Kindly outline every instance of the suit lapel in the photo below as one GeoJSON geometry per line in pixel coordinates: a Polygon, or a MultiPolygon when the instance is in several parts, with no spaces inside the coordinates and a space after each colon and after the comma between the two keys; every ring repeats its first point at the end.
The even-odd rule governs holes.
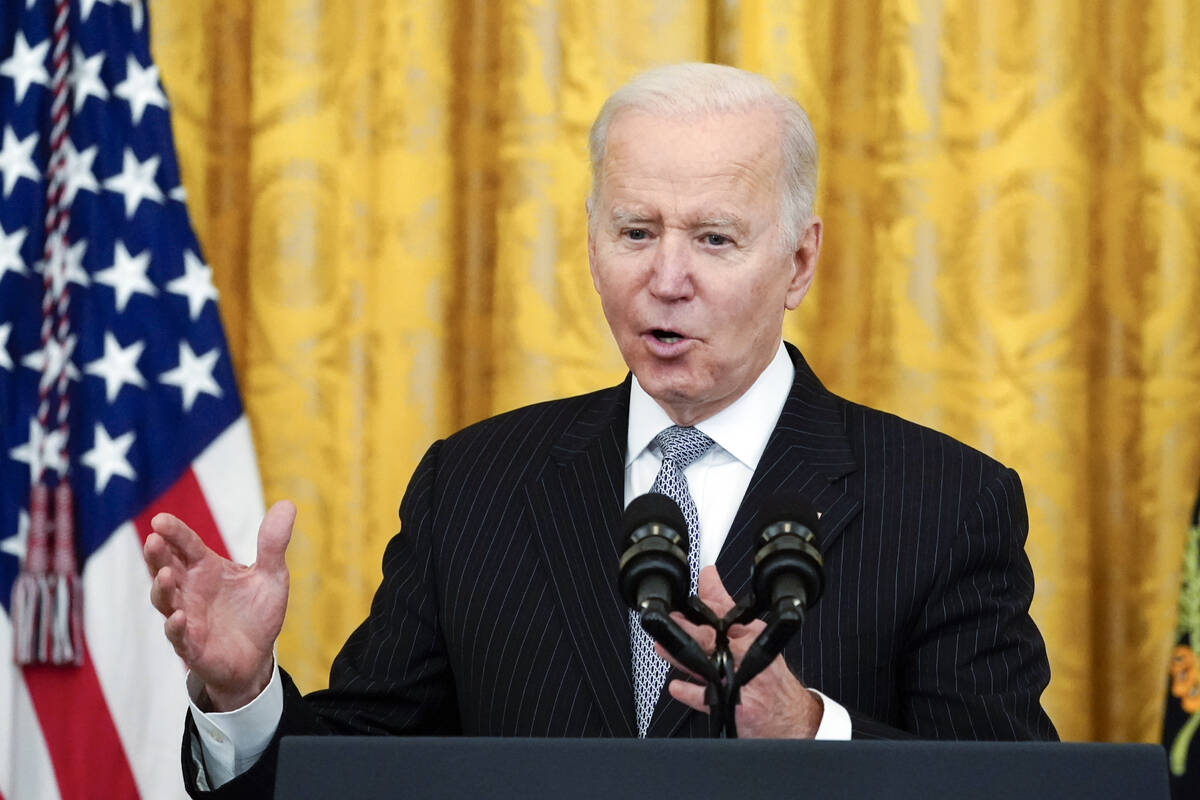
{"type": "MultiPolygon", "coordinates": [[[[758,510],[772,495],[783,494],[807,502],[821,514],[817,532],[819,549],[826,554],[848,522],[856,516],[863,501],[842,478],[858,469],[846,432],[839,399],[827,391],[812,372],[799,352],[789,344],[788,349],[795,368],[794,382],[775,429],[761,458],[715,564],[722,581],[732,597],[739,599],[749,594],[753,560],[758,532],[755,517],[758,510]]],[[[650,736],[670,736],[693,713],[691,709],[673,700],[664,690],[648,731],[650,736]]],[[[667,680],[684,677],[673,669],[667,680]]]]}
{"type": "Polygon", "coordinates": [[[526,489],[530,523],[547,564],[555,595],[566,621],[567,631],[611,736],[635,735],[628,614],[617,588],[619,552],[615,532],[624,507],[624,456],[628,418],[629,379],[623,385],[597,395],[597,401],[574,421],[554,447],[544,469],[526,489]]]}

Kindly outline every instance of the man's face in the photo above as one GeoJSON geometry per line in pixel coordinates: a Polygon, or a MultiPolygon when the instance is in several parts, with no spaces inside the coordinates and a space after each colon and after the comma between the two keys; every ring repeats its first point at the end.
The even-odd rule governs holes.
{"type": "Polygon", "coordinates": [[[682,119],[664,119],[626,108],[617,114],[608,131],[602,177],[590,226],[589,257],[592,276],[610,328],[627,364],[645,390],[657,400],[676,424],[692,425],[725,408],[745,392],[773,357],[780,340],[784,311],[797,307],[811,282],[820,244],[820,221],[811,221],[794,249],[782,240],[779,228],[781,158],[777,117],[767,108],[682,119]]]}

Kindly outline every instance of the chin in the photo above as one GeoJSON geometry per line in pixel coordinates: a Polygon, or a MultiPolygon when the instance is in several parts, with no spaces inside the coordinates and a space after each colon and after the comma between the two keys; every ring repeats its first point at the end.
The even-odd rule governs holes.
{"type": "Polygon", "coordinates": [[[662,404],[677,406],[688,406],[697,402],[704,395],[702,383],[692,374],[664,374],[665,370],[649,370],[638,374],[638,380],[645,392],[662,404]]]}

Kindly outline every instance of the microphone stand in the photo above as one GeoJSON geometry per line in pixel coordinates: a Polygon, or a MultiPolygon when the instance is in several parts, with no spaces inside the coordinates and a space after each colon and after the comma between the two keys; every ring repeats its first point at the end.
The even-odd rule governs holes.
{"type": "Polygon", "coordinates": [[[704,700],[710,709],[710,717],[715,723],[714,737],[737,738],[735,710],[740,701],[740,685],[736,679],[734,659],[730,650],[728,632],[732,625],[748,622],[754,618],[754,605],[741,601],[722,617],[718,617],[712,609],[696,596],[689,597],[682,611],[685,617],[694,624],[711,626],[716,633],[714,651],[709,658],[716,678],[708,678],[704,700]]]}
{"type": "Polygon", "coordinates": [[[802,625],[805,608],[796,597],[783,597],[776,601],[766,616],[766,626],[748,649],[735,676],[735,682],[737,686],[745,685],[772,662],[783,650],[802,625]]]}
{"type": "MultiPolygon", "coordinates": [[[[673,630],[671,646],[658,636],[658,632],[647,626],[647,631],[684,665],[707,680],[705,701],[716,724],[714,737],[737,738],[735,711],[740,701],[740,689],[773,661],[800,628],[804,617],[804,608],[795,598],[780,598],[768,613],[764,630],[758,635],[744,656],[740,667],[736,669],[729,645],[728,631],[732,625],[748,623],[755,618],[755,603],[741,600],[721,618],[695,595],[689,597],[681,613],[694,624],[711,626],[716,633],[714,653],[700,661],[694,657],[699,646],[666,616],[666,621],[673,630]],[[688,647],[687,660],[678,657],[675,650],[682,650],[679,635],[688,640],[693,647],[688,647]]],[[[643,626],[647,616],[643,611],[643,626]]]]}

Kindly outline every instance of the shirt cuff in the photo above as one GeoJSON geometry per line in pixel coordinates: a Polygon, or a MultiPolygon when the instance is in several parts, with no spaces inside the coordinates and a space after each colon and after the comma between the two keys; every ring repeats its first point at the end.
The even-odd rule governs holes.
{"type": "Polygon", "coordinates": [[[196,726],[203,760],[197,763],[200,782],[215,790],[252,767],[269,744],[279,724],[283,709],[283,688],[277,663],[273,668],[271,680],[259,695],[243,707],[227,712],[204,712],[196,704],[203,689],[203,683],[189,671],[186,681],[192,718],[196,726]]]}
{"type": "Polygon", "coordinates": [[[822,699],[824,709],[823,714],[814,738],[818,740],[837,741],[849,741],[852,737],[852,725],[847,709],[817,690],[808,689],[822,699]]]}

